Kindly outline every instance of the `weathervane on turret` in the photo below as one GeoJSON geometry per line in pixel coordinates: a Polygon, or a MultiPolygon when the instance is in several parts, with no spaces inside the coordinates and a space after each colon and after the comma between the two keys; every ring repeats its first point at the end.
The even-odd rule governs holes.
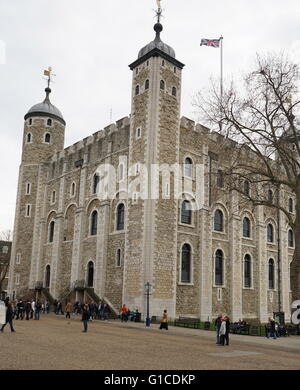
{"type": "Polygon", "coordinates": [[[158,23],[160,23],[160,19],[162,14],[161,1],[162,0],[156,0],[158,8],[155,12],[156,12],[157,20],[158,23]]]}
{"type": "Polygon", "coordinates": [[[50,87],[50,82],[53,82],[52,77],[55,76],[56,76],[56,75],[52,73],[52,68],[50,67],[48,67],[48,70],[44,70],[44,75],[48,77],[46,79],[48,83],[48,90],[50,87]]]}

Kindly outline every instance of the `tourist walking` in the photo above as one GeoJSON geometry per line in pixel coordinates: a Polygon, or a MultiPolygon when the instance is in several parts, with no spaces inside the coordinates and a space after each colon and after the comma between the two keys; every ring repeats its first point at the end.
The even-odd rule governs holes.
{"type": "Polygon", "coordinates": [[[35,305],[34,318],[35,320],[39,320],[40,319],[40,315],[41,309],[42,307],[40,302],[39,301],[38,299],[35,305]]]}
{"type": "Polygon", "coordinates": [[[17,316],[16,320],[20,319],[23,320],[24,316],[25,307],[23,302],[24,301],[20,300],[19,301],[17,304],[17,316]]]}
{"type": "Polygon", "coordinates": [[[220,344],[220,333],[219,335],[222,319],[222,314],[219,314],[216,320],[215,319],[216,335],[216,344],[220,344]]]}
{"type": "Polygon", "coordinates": [[[269,322],[266,327],[266,334],[267,338],[273,337],[273,339],[276,339],[275,322],[273,319],[269,318],[269,322]]]}
{"type": "Polygon", "coordinates": [[[30,317],[32,320],[35,310],[35,301],[33,300],[31,302],[31,306],[30,317]]]}
{"type": "Polygon", "coordinates": [[[86,303],[83,307],[82,314],[82,320],[84,328],[85,329],[81,332],[87,332],[88,327],[89,315],[89,308],[87,304],[86,303]]]}
{"type": "Polygon", "coordinates": [[[168,319],[167,310],[164,310],[161,323],[160,326],[160,330],[164,329],[168,330],[168,319]]]}
{"type": "Polygon", "coordinates": [[[15,332],[15,330],[13,326],[13,310],[12,305],[9,301],[9,300],[8,296],[5,300],[6,312],[5,324],[3,324],[0,330],[0,331],[2,334],[7,323],[9,323],[11,330],[11,332],[15,332]]]}
{"type": "Polygon", "coordinates": [[[71,302],[68,302],[65,309],[66,313],[66,318],[70,318],[68,319],[72,318],[70,316],[70,314],[72,310],[72,306],[71,302]]]}
{"type": "Polygon", "coordinates": [[[221,322],[220,330],[219,332],[220,340],[220,344],[218,344],[224,346],[225,344],[226,327],[226,321],[225,317],[222,317],[221,322]]]}
{"type": "Polygon", "coordinates": [[[230,320],[228,316],[225,316],[226,328],[225,339],[226,345],[229,345],[229,341],[230,325],[230,320]]]}
{"type": "Polygon", "coordinates": [[[27,320],[31,319],[30,318],[30,314],[32,309],[31,306],[31,302],[28,300],[25,305],[26,319],[27,320]]]}

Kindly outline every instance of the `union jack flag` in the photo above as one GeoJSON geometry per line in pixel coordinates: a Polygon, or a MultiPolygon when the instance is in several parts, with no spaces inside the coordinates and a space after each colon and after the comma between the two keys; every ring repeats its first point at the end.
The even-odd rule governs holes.
{"type": "Polygon", "coordinates": [[[218,48],[220,46],[220,42],[221,38],[219,39],[201,39],[201,41],[200,46],[204,45],[213,47],[218,48]]]}

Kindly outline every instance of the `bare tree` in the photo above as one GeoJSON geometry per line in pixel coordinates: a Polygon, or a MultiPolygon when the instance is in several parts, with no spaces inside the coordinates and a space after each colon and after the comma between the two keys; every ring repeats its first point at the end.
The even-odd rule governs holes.
{"type": "Polygon", "coordinates": [[[294,233],[295,248],[293,260],[291,266],[291,286],[293,299],[300,299],[300,124],[296,120],[300,105],[299,96],[299,66],[293,63],[283,54],[269,54],[265,56],[257,56],[255,70],[245,76],[243,87],[236,87],[233,82],[225,88],[221,98],[217,86],[212,81],[209,93],[199,92],[196,97],[194,104],[200,111],[202,119],[222,135],[223,142],[219,144],[219,148],[226,157],[226,175],[229,189],[240,192],[255,205],[263,205],[279,209],[285,214],[288,222],[294,233]],[[280,199],[280,189],[294,194],[296,199],[295,214],[291,213],[288,204],[280,199]],[[235,146],[231,148],[234,140],[235,146]],[[246,190],[251,186],[251,191],[246,190]]]}
{"type": "MultiPolygon", "coordinates": [[[[9,268],[10,256],[10,245],[8,245],[7,247],[6,245],[7,251],[8,252],[5,251],[1,253],[0,254],[0,293],[1,293],[4,280],[5,280],[9,268]]],[[[5,242],[10,243],[11,239],[12,239],[12,235],[10,230],[8,230],[0,232],[0,241],[4,241],[5,242]]]]}

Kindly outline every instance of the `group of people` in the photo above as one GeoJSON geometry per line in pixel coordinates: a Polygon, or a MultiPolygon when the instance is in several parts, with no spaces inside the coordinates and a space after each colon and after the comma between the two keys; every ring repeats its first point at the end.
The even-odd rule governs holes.
{"type": "Polygon", "coordinates": [[[280,324],[273,319],[269,317],[269,321],[266,325],[266,337],[269,338],[278,339],[276,338],[287,336],[287,330],[284,324],[280,324]]]}
{"type": "Polygon", "coordinates": [[[135,312],[131,311],[128,307],[127,309],[126,304],[123,304],[120,315],[121,319],[121,322],[125,322],[130,321],[140,322],[141,314],[141,312],[140,314],[137,308],[135,312]]]}
{"type": "Polygon", "coordinates": [[[230,320],[228,316],[224,316],[220,313],[215,321],[216,333],[216,344],[224,346],[226,341],[226,345],[229,345],[229,340],[230,324],[230,320]]]}
{"type": "Polygon", "coordinates": [[[33,300],[21,301],[23,300],[15,301],[14,301],[10,303],[12,312],[12,319],[18,320],[22,320],[25,318],[26,320],[33,319],[38,320],[40,319],[40,315],[41,313],[45,314],[45,313],[49,314],[50,309],[50,305],[48,301],[41,302],[38,300],[36,301],[32,299],[33,300]]]}

